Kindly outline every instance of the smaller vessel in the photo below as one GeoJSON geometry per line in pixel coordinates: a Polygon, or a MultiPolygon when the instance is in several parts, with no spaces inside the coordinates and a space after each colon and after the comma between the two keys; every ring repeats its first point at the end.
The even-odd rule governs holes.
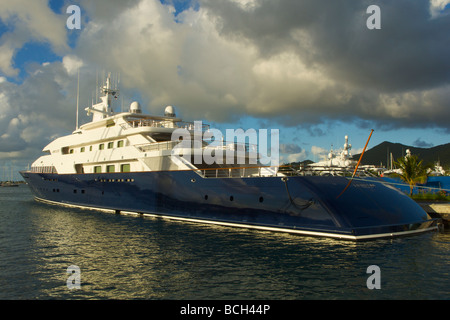
{"type": "Polygon", "coordinates": [[[316,175],[341,175],[346,172],[351,173],[355,167],[357,162],[353,159],[350,151],[352,147],[348,140],[348,136],[346,134],[345,138],[345,142],[342,150],[338,153],[335,152],[332,147],[328,155],[326,160],[321,161],[307,165],[303,170],[309,174],[316,175]]]}
{"type": "Polygon", "coordinates": [[[2,188],[3,187],[18,187],[19,185],[18,183],[14,182],[12,176],[13,178],[12,169],[11,167],[11,175],[9,180],[8,181],[4,181],[0,184],[2,188]]]}
{"type": "Polygon", "coordinates": [[[4,182],[0,185],[3,187],[18,187],[19,185],[19,184],[12,181],[8,181],[4,182]]]}

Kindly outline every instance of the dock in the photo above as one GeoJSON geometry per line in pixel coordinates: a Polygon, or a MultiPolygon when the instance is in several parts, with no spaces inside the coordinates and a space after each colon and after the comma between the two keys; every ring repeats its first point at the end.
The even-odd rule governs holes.
{"type": "Polygon", "coordinates": [[[446,202],[426,202],[418,201],[417,203],[428,213],[430,217],[435,218],[441,218],[446,229],[450,227],[450,203],[446,202]]]}

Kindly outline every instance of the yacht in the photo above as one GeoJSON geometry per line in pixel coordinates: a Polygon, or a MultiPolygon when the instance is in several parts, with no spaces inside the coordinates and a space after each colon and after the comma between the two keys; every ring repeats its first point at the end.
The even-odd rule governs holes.
{"type": "Polygon", "coordinates": [[[333,175],[321,176],[293,170],[279,170],[278,166],[264,165],[254,146],[234,141],[213,145],[211,140],[203,139],[194,147],[195,143],[181,145],[182,141],[195,142],[198,136],[205,137],[210,128],[200,122],[186,122],[177,117],[173,107],[166,107],[162,116],[143,114],[139,102],[132,102],[127,112],[113,113],[112,102],[119,90],[112,88],[109,76],[103,87],[101,101],[85,109],[93,120],[78,127],[73,133],[57,138],[44,147],[42,156],[33,163],[30,170],[20,171],[37,201],[58,205],[104,210],[116,213],[131,213],[169,218],[184,221],[291,233],[309,236],[328,237],[355,241],[407,235],[437,230],[438,220],[430,218],[424,210],[407,196],[374,176],[350,177],[346,175],[333,175]],[[192,161],[198,151],[218,154],[221,161],[192,161]],[[174,133],[183,132],[174,139],[174,133]],[[230,158],[235,161],[224,161],[230,158]]]}
{"type": "Polygon", "coordinates": [[[314,163],[308,164],[304,169],[309,171],[309,174],[324,175],[341,175],[347,173],[351,174],[357,163],[354,159],[353,161],[350,151],[352,147],[348,141],[348,137],[346,134],[345,138],[345,142],[341,151],[337,153],[331,149],[327,156],[327,159],[314,163]]]}

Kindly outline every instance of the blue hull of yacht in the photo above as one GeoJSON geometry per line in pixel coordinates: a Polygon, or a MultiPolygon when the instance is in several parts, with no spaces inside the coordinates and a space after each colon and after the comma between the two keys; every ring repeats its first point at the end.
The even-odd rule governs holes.
{"type": "Polygon", "coordinates": [[[399,191],[384,184],[378,178],[368,178],[352,182],[351,186],[339,197],[349,180],[343,177],[298,176],[284,177],[224,178],[204,178],[192,171],[161,171],[157,172],[74,174],[54,174],[21,172],[36,198],[43,201],[65,205],[157,215],[183,220],[303,234],[315,236],[323,236],[353,240],[361,240],[413,234],[437,229],[438,220],[430,218],[420,206],[399,191]]]}

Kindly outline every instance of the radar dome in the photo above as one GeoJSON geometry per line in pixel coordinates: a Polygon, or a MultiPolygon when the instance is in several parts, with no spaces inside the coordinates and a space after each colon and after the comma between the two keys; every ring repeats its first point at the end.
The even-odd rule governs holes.
{"type": "Polygon", "coordinates": [[[135,101],[131,103],[130,108],[130,112],[133,113],[141,113],[140,105],[139,102],[135,101]]]}
{"type": "Polygon", "coordinates": [[[172,106],[168,106],[165,108],[165,112],[164,113],[166,117],[175,117],[175,115],[174,108],[172,106]]]}

